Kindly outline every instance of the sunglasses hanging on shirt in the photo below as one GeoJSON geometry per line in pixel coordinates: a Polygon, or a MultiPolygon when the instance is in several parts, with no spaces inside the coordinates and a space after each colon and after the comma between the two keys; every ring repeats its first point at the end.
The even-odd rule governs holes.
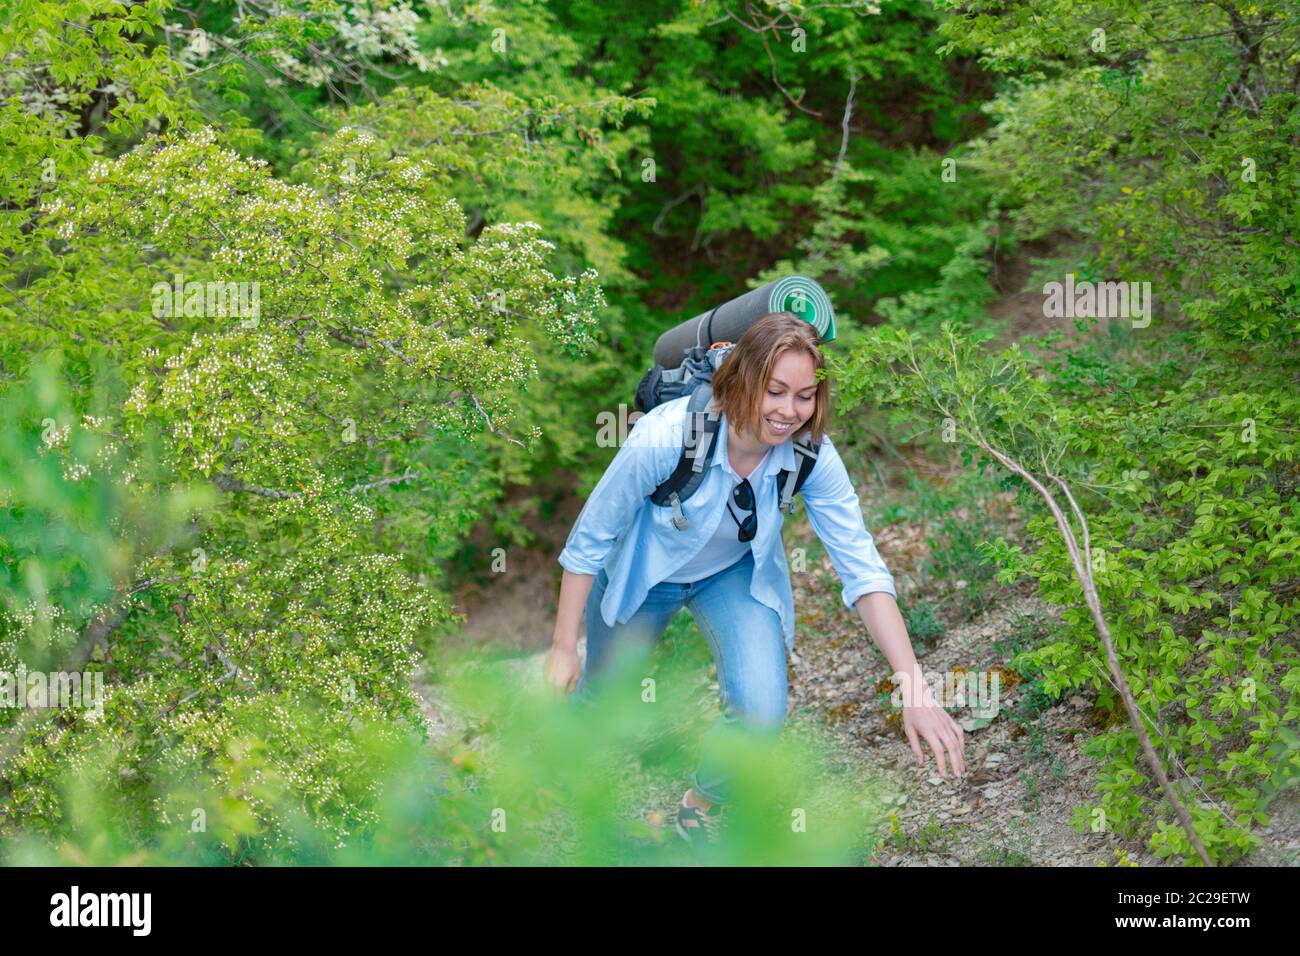
{"type": "Polygon", "coordinates": [[[728,502],[728,509],[732,516],[739,526],[738,535],[738,540],[742,542],[749,542],[755,537],[757,528],[757,516],[754,507],[755,500],[752,487],[747,479],[743,479],[733,490],[731,498],[728,502]],[[733,500],[741,510],[751,512],[742,520],[737,518],[735,512],[731,510],[731,504],[733,500]]]}

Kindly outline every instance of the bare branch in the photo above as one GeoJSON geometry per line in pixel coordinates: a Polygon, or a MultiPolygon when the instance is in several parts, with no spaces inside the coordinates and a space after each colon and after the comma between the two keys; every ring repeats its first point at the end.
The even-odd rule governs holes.
{"type": "Polygon", "coordinates": [[[240,479],[230,476],[226,471],[214,477],[213,481],[220,489],[236,493],[248,493],[279,500],[299,497],[299,492],[294,492],[278,489],[248,485],[240,479]]]}
{"type": "Polygon", "coordinates": [[[846,98],[842,122],[842,138],[839,153],[836,159],[832,173],[832,180],[837,177],[846,154],[849,139],[850,123],[856,87],[856,72],[850,70],[850,88],[846,98]]]}
{"type": "Polygon", "coordinates": [[[408,468],[404,474],[397,476],[388,477],[364,484],[358,483],[351,488],[350,492],[354,494],[393,484],[400,483],[411,479],[417,477],[416,473],[408,468]]]}

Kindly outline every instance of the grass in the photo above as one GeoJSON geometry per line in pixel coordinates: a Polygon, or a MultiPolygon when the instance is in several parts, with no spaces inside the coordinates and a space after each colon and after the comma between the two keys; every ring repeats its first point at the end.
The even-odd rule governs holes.
{"type": "Polygon", "coordinates": [[[975,853],[974,864],[990,866],[1022,867],[1033,865],[1029,852],[1032,844],[1026,820],[1012,819],[1010,825],[1012,832],[1008,838],[981,842],[975,853]]]}
{"type": "Polygon", "coordinates": [[[945,628],[936,616],[936,605],[928,600],[920,600],[900,607],[907,630],[917,654],[922,655],[937,645],[946,632],[945,628]]]}
{"type": "MultiPolygon", "coordinates": [[[[940,484],[909,470],[902,475],[906,487],[879,504],[869,519],[875,527],[904,521],[924,528],[929,555],[916,572],[921,591],[936,595],[925,613],[936,621],[939,613],[951,613],[960,621],[969,621],[987,609],[995,598],[997,568],[981,551],[980,545],[1008,531],[1006,524],[993,516],[995,509],[991,505],[1004,488],[990,475],[967,470],[940,484]]],[[[922,618],[917,619],[922,628],[933,627],[922,618]]]]}
{"type": "Polygon", "coordinates": [[[923,855],[934,854],[947,855],[957,843],[964,824],[958,823],[941,823],[932,812],[925,824],[909,832],[904,831],[895,812],[889,816],[890,832],[887,842],[898,852],[910,854],[923,855]]]}

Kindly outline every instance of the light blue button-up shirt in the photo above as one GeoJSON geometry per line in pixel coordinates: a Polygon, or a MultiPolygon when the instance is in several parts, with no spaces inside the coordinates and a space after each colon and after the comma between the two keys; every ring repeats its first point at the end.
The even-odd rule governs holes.
{"type": "MultiPolygon", "coordinates": [[[[729,520],[725,503],[738,481],[727,454],[728,422],[724,413],[715,439],[718,444],[702,483],[682,507],[690,526],[680,531],[672,523],[673,509],[650,502],[649,495],[673,472],[683,451],[689,395],[656,407],[638,420],[583,507],[557,561],[573,573],[596,575],[603,566],[609,578],[600,609],[607,626],[626,622],[642,604],[648,592],[694,556],[712,536],[719,521],[729,520]]],[[[815,464],[801,491],[809,522],[824,545],[842,583],[842,600],[851,610],[860,595],[883,590],[897,598],[894,581],[863,522],[859,499],[829,435],[825,435],[815,464]]],[[[757,498],[757,533],[751,544],[755,558],[750,595],[779,613],[787,649],[792,651],[795,631],[793,597],[784,547],[777,477],[780,470],[796,468],[793,439],[787,439],[767,458],[762,475],[749,476],[757,498]]]]}

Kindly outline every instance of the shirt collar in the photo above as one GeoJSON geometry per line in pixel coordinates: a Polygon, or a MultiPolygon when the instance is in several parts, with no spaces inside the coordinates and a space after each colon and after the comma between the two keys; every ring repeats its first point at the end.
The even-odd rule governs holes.
{"type": "MultiPolygon", "coordinates": [[[[774,448],[774,452],[765,460],[763,476],[751,474],[748,478],[764,477],[768,474],[775,474],[781,470],[793,471],[795,467],[795,456],[792,437],[774,448]]],[[[720,425],[717,434],[718,447],[715,451],[710,467],[717,466],[732,471],[727,454],[728,422],[724,412],[720,417],[720,425]]]]}

